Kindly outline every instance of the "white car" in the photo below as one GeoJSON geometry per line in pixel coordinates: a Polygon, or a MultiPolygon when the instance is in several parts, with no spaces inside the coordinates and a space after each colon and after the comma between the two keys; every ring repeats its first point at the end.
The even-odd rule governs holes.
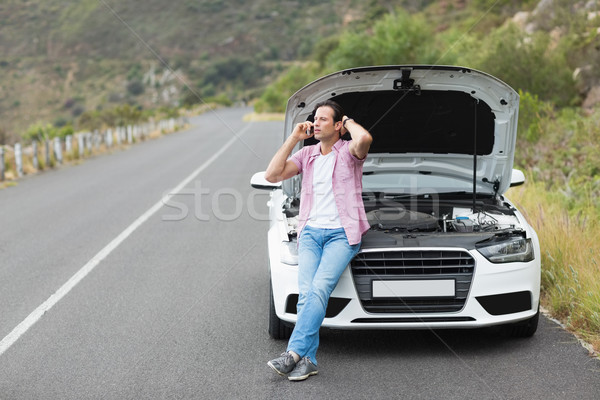
{"type": "MultiPolygon", "coordinates": [[[[525,337],[533,335],[538,326],[540,285],[540,248],[536,233],[517,209],[504,195],[507,188],[524,183],[524,173],[513,169],[520,95],[505,83],[487,74],[465,67],[410,65],[366,67],[345,70],[320,78],[301,89],[288,100],[282,143],[298,122],[310,119],[314,104],[329,99],[339,102],[347,114],[371,132],[374,139],[363,170],[363,200],[371,228],[363,237],[360,251],[347,267],[331,296],[323,326],[338,329],[418,329],[473,328],[502,325],[510,335],[525,337]]],[[[302,177],[297,176],[280,184],[271,184],[264,180],[264,171],[252,177],[252,187],[272,190],[269,205],[268,255],[271,286],[271,303],[269,313],[269,334],[276,339],[288,338],[296,320],[297,286],[297,222],[302,177]]],[[[296,148],[315,143],[314,139],[307,139],[296,148]]]]}

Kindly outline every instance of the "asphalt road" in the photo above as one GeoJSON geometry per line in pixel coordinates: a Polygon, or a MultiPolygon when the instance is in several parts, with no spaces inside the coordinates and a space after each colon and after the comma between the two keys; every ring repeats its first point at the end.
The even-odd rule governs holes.
{"type": "Polygon", "coordinates": [[[214,398],[451,399],[600,399],[600,361],[590,357],[573,336],[543,317],[537,334],[532,339],[509,339],[492,330],[419,332],[371,331],[323,331],[319,350],[320,374],[302,383],[292,383],[274,374],[265,363],[283,351],[286,343],[267,337],[268,284],[265,237],[269,223],[265,220],[267,195],[248,186],[252,172],[263,170],[282,139],[282,122],[244,123],[241,117],[250,110],[230,109],[193,118],[191,129],[88,160],[81,164],[25,178],[15,186],[0,191],[0,335],[5,344],[0,353],[0,399],[210,399],[214,398]]]}

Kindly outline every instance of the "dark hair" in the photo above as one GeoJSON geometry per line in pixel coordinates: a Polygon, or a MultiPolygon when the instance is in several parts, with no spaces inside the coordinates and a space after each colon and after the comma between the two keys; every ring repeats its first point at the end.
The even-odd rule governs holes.
{"type": "Polygon", "coordinates": [[[318,108],[325,106],[331,107],[334,113],[333,116],[334,123],[335,122],[341,121],[344,115],[344,112],[341,106],[336,102],[332,100],[325,100],[315,105],[314,109],[313,110],[313,118],[318,108]]]}

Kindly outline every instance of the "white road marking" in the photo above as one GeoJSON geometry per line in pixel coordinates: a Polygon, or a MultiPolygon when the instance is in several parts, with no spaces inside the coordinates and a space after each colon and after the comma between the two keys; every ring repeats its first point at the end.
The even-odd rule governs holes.
{"type": "MultiPolygon", "coordinates": [[[[239,140],[239,136],[234,136],[217,152],[193,172],[178,185],[137,219],[91,259],[61,287],[43,303],[39,306],[7,335],[0,343],[0,356],[6,351],[48,311],[64,297],[103,260],[110,254],[137,229],[165,205],[173,196],[177,194],[203,171],[216,160],[234,143],[239,140]]],[[[241,135],[251,126],[247,125],[238,133],[241,135]]]]}

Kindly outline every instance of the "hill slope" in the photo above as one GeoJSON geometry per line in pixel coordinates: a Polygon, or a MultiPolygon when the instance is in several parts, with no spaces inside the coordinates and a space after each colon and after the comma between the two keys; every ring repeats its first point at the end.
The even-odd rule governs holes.
{"type": "Polygon", "coordinates": [[[243,93],[264,86],[286,63],[306,56],[319,39],[333,34],[348,23],[377,17],[399,6],[414,8],[430,2],[402,0],[374,0],[365,3],[352,0],[309,1],[241,0],[185,0],[177,1],[155,0],[84,0],[66,3],[61,0],[4,0],[0,7],[0,142],[9,142],[31,124],[40,121],[59,125],[71,121],[84,111],[112,107],[116,104],[127,103],[147,108],[179,104],[187,84],[203,97],[224,92],[231,96],[242,97],[243,93]]]}

